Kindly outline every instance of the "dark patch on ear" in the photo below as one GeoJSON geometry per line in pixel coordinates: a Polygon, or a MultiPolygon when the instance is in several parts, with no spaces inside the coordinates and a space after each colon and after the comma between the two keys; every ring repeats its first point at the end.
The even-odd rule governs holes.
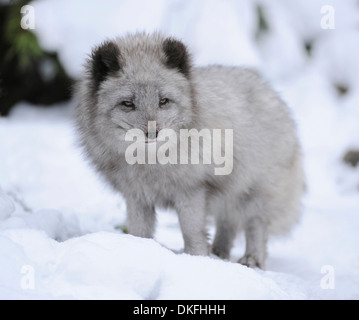
{"type": "Polygon", "coordinates": [[[166,59],[165,63],[167,67],[172,68],[176,68],[188,78],[190,71],[190,57],[187,51],[187,49],[183,43],[177,40],[169,38],[164,41],[163,45],[163,49],[166,55],[166,59]]]}
{"type": "Polygon", "coordinates": [[[91,75],[93,80],[94,90],[96,93],[98,89],[101,82],[105,80],[107,76],[119,70],[120,70],[120,64],[119,60],[120,56],[120,51],[118,47],[112,41],[107,41],[97,47],[92,51],[91,58],[91,75]]]}

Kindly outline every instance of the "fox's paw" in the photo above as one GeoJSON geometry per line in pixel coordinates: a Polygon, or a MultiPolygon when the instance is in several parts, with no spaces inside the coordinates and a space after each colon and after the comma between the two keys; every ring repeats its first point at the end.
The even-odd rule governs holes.
{"type": "Polygon", "coordinates": [[[229,254],[229,250],[226,249],[228,248],[222,248],[218,246],[213,246],[211,250],[212,254],[213,254],[222,259],[227,260],[228,260],[230,256],[229,254]]]}
{"type": "Polygon", "coordinates": [[[246,254],[241,258],[237,261],[241,264],[251,268],[257,268],[264,269],[264,262],[252,255],[248,254],[246,254]]]}

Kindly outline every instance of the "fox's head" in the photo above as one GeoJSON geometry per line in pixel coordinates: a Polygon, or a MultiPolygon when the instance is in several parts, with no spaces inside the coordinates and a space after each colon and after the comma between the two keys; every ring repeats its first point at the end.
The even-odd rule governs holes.
{"type": "Polygon", "coordinates": [[[111,144],[120,141],[124,141],[126,132],[132,129],[139,129],[152,138],[162,129],[173,129],[176,133],[182,128],[187,128],[193,119],[193,95],[191,83],[191,57],[185,45],[180,41],[173,38],[167,38],[157,33],[149,35],[142,33],[138,33],[113,40],[109,40],[94,48],[85,66],[86,72],[79,85],[79,100],[78,115],[80,126],[89,133],[104,139],[111,144]],[[148,129],[148,122],[156,123],[156,128],[148,129]]]}

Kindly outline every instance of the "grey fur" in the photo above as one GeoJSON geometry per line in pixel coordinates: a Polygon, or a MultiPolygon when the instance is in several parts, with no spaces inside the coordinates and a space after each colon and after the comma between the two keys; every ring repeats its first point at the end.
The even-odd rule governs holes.
{"type": "Polygon", "coordinates": [[[152,238],[155,232],[156,218],[155,208],[162,206],[174,208],[177,212],[184,240],[184,252],[196,255],[208,255],[211,249],[207,242],[206,215],[213,214],[216,218],[216,233],[211,251],[223,259],[228,259],[235,236],[241,231],[245,231],[246,243],[245,255],[239,262],[252,267],[264,268],[267,253],[266,249],[268,236],[286,234],[299,219],[301,197],[304,187],[300,148],[296,135],[295,125],[285,104],[255,71],[237,67],[213,66],[197,68],[191,66],[191,57],[184,45],[177,40],[167,38],[158,33],[152,34],[137,33],[113,40],[119,51],[118,63],[111,62],[116,66],[120,65],[120,70],[106,70],[106,75],[94,92],[93,66],[95,62],[92,58],[87,61],[85,73],[76,89],[77,105],[77,123],[82,144],[89,159],[110,184],[125,197],[127,204],[127,220],[129,233],[136,236],[152,238]],[[213,174],[213,165],[172,164],[128,165],[124,156],[128,142],[123,141],[126,131],[132,128],[146,129],[147,121],[156,121],[158,129],[171,128],[177,132],[182,128],[234,129],[234,166],[231,175],[217,176],[213,174]],[[132,98],[137,110],[130,110],[118,102],[132,98]],[[158,108],[159,100],[164,97],[169,98],[171,102],[163,109],[158,108]]]}

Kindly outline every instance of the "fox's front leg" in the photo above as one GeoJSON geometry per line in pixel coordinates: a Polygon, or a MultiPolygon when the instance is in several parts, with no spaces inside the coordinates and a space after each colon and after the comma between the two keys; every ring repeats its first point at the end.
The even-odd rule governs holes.
{"type": "Polygon", "coordinates": [[[206,196],[204,190],[195,190],[192,192],[187,192],[176,199],[175,208],[178,214],[181,229],[184,241],[184,252],[193,255],[209,255],[209,246],[207,241],[206,218],[205,206],[206,196]]]}
{"type": "Polygon", "coordinates": [[[156,222],[156,214],[154,205],[150,205],[146,203],[142,202],[137,199],[126,199],[127,209],[127,225],[129,234],[140,237],[147,238],[152,238],[154,237],[156,222]]]}

